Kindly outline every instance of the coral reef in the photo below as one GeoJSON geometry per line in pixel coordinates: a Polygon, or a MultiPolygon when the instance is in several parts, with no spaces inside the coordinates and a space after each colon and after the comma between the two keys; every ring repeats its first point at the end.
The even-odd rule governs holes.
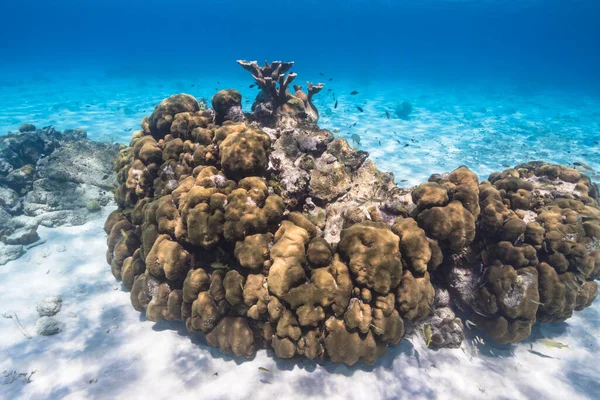
{"type": "Polygon", "coordinates": [[[0,265],[18,257],[26,250],[27,246],[39,240],[37,229],[38,225],[57,226],[66,224],[79,225],[98,217],[93,214],[113,201],[112,190],[118,185],[112,170],[113,162],[120,146],[92,141],[86,138],[86,133],[83,129],[67,130],[61,133],[50,126],[40,129],[30,124],[23,124],[19,129],[19,133],[3,136],[0,154],[0,265]]]}
{"type": "Polygon", "coordinates": [[[241,95],[233,90],[218,92],[212,100],[214,110],[202,110],[190,95],[175,95],[160,103],[114,161],[119,187],[114,196],[119,208],[106,219],[107,259],[113,274],[131,293],[132,306],[151,321],[180,320],[191,334],[203,335],[207,343],[235,356],[251,357],[257,349],[271,348],[279,358],[305,357],[317,360],[327,359],[351,365],[359,361],[371,363],[410,331],[427,326],[430,348],[459,347],[464,337],[462,320],[455,315],[456,307],[471,313],[477,326],[499,343],[512,343],[528,337],[533,323],[561,321],[591,304],[599,290],[593,279],[600,275],[600,212],[597,187],[586,177],[573,169],[541,163],[528,163],[491,176],[483,182],[465,166],[445,174],[433,174],[429,181],[409,190],[397,188],[393,174],[380,172],[365,152],[353,149],[347,142],[316,126],[310,96],[321,89],[309,85],[309,95],[289,94],[287,87],[296,75],[285,75],[293,64],[276,62],[260,67],[254,62],[239,61],[262,89],[249,114],[240,114],[241,95]]]}
{"type": "Polygon", "coordinates": [[[600,247],[598,243],[600,220],[598,189],[588,177],[571,168],[537,162],[531,162],[492,175],[479,185],[479,194],[481,215],[477,222],[477,238],[467,253],[480,253],[471,263],[479,264],[479,268],[473,268],[459,260],[448,267],[449,284],[459,295],[464,307],[473,311],[475,323],[488,332],[489,336],[499,343],[515,343],[528,337],[535,322],[559,322],[568,319],[575,310],[583,310],[597,297],[598,285],[593,281],[597,276],[600,247]]]}

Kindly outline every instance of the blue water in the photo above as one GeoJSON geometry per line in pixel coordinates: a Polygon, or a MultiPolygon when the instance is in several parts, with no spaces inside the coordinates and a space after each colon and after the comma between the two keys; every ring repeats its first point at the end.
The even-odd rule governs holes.
{"type": "Polygon", "coordinates": [[[115,74],[187,74],[192,71],[208,74],[241,74],[231,61],[238,58],[265,59],[292,59],[302,66],[304,73],[325,70],[335,71],[337,75],[367,80],[379,77],[421,77],[430,79],[469,80],[473,78],[531,80],[539,84],[573,84],[598,89],[600,60],[598,49],[600,3],[594,0],[448,1],[436,0],[362,1],[355,0],[335,1],[178,1],[63,0],[50,2],[38,0],[6,1],[1,5],[4,17],[0,27],[2,68],[43,75],[50,72],[70,73],[87,69],[115,74]]]}
{"type": "Polygon", "coordinates": [[[0,8],[5,16],[0,27],[0,134],[16,130],[20,124],[55,125],[57,129],[85,127],[92,138],[127,143],[132,131],[162,98],[180,91],[209,99],[218,89],[233,87],[241,91],[247,108],[257,92],[248,87],[253,78],[235,63],[235,59],[296,61],[297,81],[324,81],[331,93],[323,91],[315,100],[322,116],[320,124],[344,137],[361,134],[361,148],[370,152],[382,169],[395,172],[400,184],[414,184],[431,174],[466,164],[481,175],[534,158],[566,164],[581,161],[600,171],[600,51],[600,2],[595,0],[447,1],[437,0],[411,1],[188,1],[40,1],[5,1],[0,8]],[[391,112],[401,101],[410,101],[414,110],[408,121],[385,118],[385,111],[391,112]],[[334,97],[339,99],[340,107],[333,109],[334,97]],[[349,96],[353,89],[361,94],[349,96]]]}

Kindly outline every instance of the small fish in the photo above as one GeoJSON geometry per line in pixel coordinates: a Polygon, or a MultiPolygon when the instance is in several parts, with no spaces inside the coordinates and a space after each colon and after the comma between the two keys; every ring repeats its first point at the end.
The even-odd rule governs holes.
{"type": "Polygon", "coordinates": [[[557,359],[557,358],[549,356],[531,349],[530,350],[526,350],[530,353],[538,356],[544,358],[553,359],[557,359]]]}
{"type": "Polygon", "coordinates": [[[352,123],[352,127],[356,126],[357,123],[355,122],[353,125],[352,123]]]}
{"type": "Polygon", "coordinates": [[[123,237],[125,238],[126,241],[128,238],[128,233],[123,229],[122,228],[120,232],[122,236],[123,237]]]}
{"type": "Polygon", "coordinates": [[[566,345],[560,342],[545,338],[541,338],[543,339],[537,339],[536,341],[544,345],[549,348],[557,348],[559,349],[566,348],[570,349],[569,345],[566,345]]]}
{"type": "Polygon", "coordinates": [[[546,305],[545,304],[538,301],[537,301],[530,299],[529,299],[532,303],[542,306],[546,305]]]}
{"type": "Polygon", "coordinates": [[[258,369],[260,372],[271,373],[271,374],[274,373],[270,370],[266,368],[262,367],[258,367],[258,369]]]}
{"type": "Polygon", "coordinates": [[[218,376],[218,372],[216,372],[212,375],[214,376],[218,376]]]}
{"type": "Polygon", "coordinates": [[[252,84],[248,86],[250,87],[248,88],[253,88],[257,85],[254,84],[252,84]]]}
{"type": "Polygon", "coordinates": [[[405,144],[404,147],[408,147],[409,145],[410,144],[405,144]]]}
{"type": "Polygon", "coordinates": [[[336,100],[334,105],[334,109],[336,109],[338,105],[338,101],[336,100]]]}
{"type": "Polygon", "coordinates": [[[354,143],[359,144],[360,146],[361,139],[359,135],[357,134],[353,134],[351,137],[354,143]]]}
{"type": "Polygon", "coordinates": [[[191,87],[195,87],[195,84],[192,84],[191,87]]]}
{"type": "Polygon", "coordinates": [[[321,71],[319,74],[320,76],[324,76],[324,75],[321,71]]]}
{"type": "Polygon", "coordinates": [[[471,326],[476,327],[476,324],[471,321],[467,319],[466,321],[465,319],[465,324],[469,330],[470,328],[471,330],[471,326]]]}
{"type": "Polygon", "coordinates": [[[425,324],[423,328],[423,333],[426,340],[426,346],[429,347],[432,341],[432,334],[431,327],[429,324],[425,324]]]}
{"type": "Polygon", "coordinates": [[[334,78],[329,78],[329,81],[332,81],[333,79],[334,78]]]}
{"type": "Polygon", "coordinates": [[[218,262],[214,262],[210,264],[211,268],[216,269],[229,269],[229,266],[225,264],[218,262]]]}
{"type": "Polygon", "coordinates": [[[385,112],[385,113],[388,120],[390,119],[390,115],[388,111],[385,112]]]}
{"type": "Polygon", "coordinates": [[[350,95],[355,95],[359,94],[359,92],[355,90],[351,92],[350,95]]]}
{"type": "Polygon", "coordinates": [[[217,82],[216,80],[217,84],[220,84],[220,81],[217,80],[217,82]]]}
{"type": "Polygon", "coordinates": [[[380,140],[379,139],[378,144],[381,146],[382,145],[380,140]]]}
{"type": "Polygon", "coordinates": [[[327,88],[327,92],[331,92],[332,90],[330,87],[328,90],[327,88]]]}

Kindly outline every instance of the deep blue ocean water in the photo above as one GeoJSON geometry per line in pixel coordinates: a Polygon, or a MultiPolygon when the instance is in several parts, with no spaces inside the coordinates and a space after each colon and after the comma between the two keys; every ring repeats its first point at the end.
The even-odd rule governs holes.
{"type": "Polygon", "coordinates": [[[79,1],[5,0],[0,8],[4,16],[0,29],[1,69],[6,73],[18,72],[29,78],[54,73],[94,71],[117,75],[187,75],[191,72],[207,74],[239,74],[243,72],[231,61],[240,58],[259,59],[292,59],[302,66],[303,72],[335,71],[336,75],[384,82],[387,77],[459,80],[486,79],[506,79],[538,84],[571,85],[597,90],[600,82],[599,24],[600,2],[593,0],[428,0],[364,1],[354,0],[302,1],[282,0],[278,1],[186,0],[160,1],[87,0],[79,1]]]}

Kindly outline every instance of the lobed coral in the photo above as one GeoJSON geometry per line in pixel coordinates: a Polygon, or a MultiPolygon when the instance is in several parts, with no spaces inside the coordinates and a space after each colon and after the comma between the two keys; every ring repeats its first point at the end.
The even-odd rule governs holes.
{"type": "MultiPolygon", "coordinates": [[[[353,364],[360,360],[372,364],[388,345],[398,344],[405,333],[425,324],[431,328],[431,347],[458,347],[464,338],[462,321],[454,315],[452,298],[459,301],[462,309],[474,312],[477,325],[498,342],[509,343],[526,338],[534,322],[561,321],[592,303],[598,288],[592,280],[600,275],[600,211],[596,186],[576,170],[532,162],[491,176],[482,183],[466,166],[431,179],[410,191],[397,188],[392,174],[381,173],[362,151],[358,151],[315,124],[316,117],[286,113],[291,98],[286,88],[293,78],[284,78],[292,63],[275,63],[260,67],[255,63],[239,62],[252,73],[262,90],[250,114],[240,114],[241,95],[233,90],[218,92],[212,103],[215,110],[203,110],[190,95],[175,95],[160,103],[114,162],[120,186],[115,195],[119,208],[108,217],[105,227],[108,238],[107,260],[114,275],[131,293],[132,306],[152,321],[181,320],[190,333],[203,335],[207,343],[235,356],[251,357],[257,349],[270,348],[281,358],[304,357],[353,364]],[[282,113],[261,115],[265,100],[282,113]]],[[[309,96],[295,95],[308,115],[312,109],[310,95],[320,90],[309,85],[309,96]]]]}

